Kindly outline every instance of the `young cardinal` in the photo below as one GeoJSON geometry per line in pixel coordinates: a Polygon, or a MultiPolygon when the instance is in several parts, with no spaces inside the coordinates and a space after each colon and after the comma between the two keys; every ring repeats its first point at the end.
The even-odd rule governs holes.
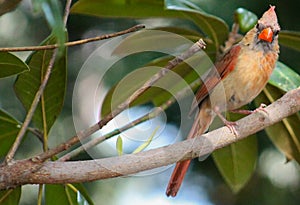
{"type": "MultiPolygon", "coordinates": [[[[250,102],[262,91],[269,79],[277,61],[279,52],[278,35],[280,29],[275,11],[275,6],[271,6],[269,10],[265,12],[254,28],[247,33],[240,42],[230,48],[216,63],[215,68],[210,70],[204,77],[203,84],[196,93],[196,99],[193,104],[191,109],[193,113],[199,106],[199,111],[189,134],[187,138],[192,138],[200,135],[207,131],[215,116],[227,110],[229,111],[237,109],[250,102]]],[[[175,197],[180,187],[191,160],[178,162],[173,172],[166,191],[167,196],[175,197]]],[[[224,124],[232,128],[234,123],[226,121],[223,117],[224,124]]]]}

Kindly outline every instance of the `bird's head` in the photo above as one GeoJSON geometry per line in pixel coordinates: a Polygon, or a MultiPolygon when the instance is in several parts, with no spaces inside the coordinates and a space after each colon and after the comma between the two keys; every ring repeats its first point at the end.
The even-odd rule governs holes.
{"type": "Polygon", "coordinates": [[[252,46],[254,48],[262,48],[266,51],[267,51],[278,45],[278,34],[280,30],[280,27],[278,23],[277,16],[275,12],[275,6],[270,6],[269,10],[265,12],[261,18],[258,21],[255,27],[248,32],[245,36],[243,40],[243,43],[248,46],[252,46]]]}

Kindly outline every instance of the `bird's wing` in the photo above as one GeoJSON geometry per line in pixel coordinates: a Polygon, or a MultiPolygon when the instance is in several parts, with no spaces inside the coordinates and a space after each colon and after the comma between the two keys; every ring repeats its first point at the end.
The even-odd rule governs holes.
{"type": "Polygon", "coordinates": [[[223,57],[217,62],[213,68],[211,68],[209,72],[203,80],[203,83],[196,93],[195,98],[192,104],[190,114],[194,112],[195,110],[200,104],[209,94],[218,83],[227,76],[230,72],[234,70],[241,48],[242,47],[238,44],[234,46],[226,53],[225,53],[223,57]]]}

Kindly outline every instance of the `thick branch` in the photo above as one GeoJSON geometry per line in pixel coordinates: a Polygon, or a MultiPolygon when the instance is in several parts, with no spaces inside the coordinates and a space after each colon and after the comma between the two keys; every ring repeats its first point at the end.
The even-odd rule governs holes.
{"type": "Polygon", "coordinates": [[[43,163],[39,161],[35,162],[31,160],[12,161],[9,165],[2,164],[0,167],[0,189],[3,189],[25,184],[58,183],[65,183],[84,182],[133,174],[138,172],[168,165],[183,160],[204,156],[211,153],[215,150],[226,146],[280,121],[284,118],[295,113],[300,110],[300,87],[287,93],[283,97],[267,107],[265,109],[268,114],[264,112],[256,112],[238,121],[236,129],[238,136],[233,135],[227,127],[223,127],[198,137],[171,145],[135,154],[130,154],[121,156],[95,160],[70,162],[52,162],[48,161],[43,163]]]}

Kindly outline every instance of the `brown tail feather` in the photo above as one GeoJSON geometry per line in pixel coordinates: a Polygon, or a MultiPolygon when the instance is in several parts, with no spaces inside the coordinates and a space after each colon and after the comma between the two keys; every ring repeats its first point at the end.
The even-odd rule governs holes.
{"type": "MultiPolygon", "coordinates": [[[[187,138],[187,139],[195,137],[195,136],[203,134],[208,128],[212,121],[214,117],[215,116],[211,113],[213,112],[208,112],[208,109],[211,109],[211,106],[208,100],[204,100],[201,106],[199,113],[196,118],[187,138]]],[[[166,191],[166,195],[169,196],[175,197],[176,196],[183,181],[185,175],[190,164],[191,160],[187,160],[185,161],[179,162],[177,163],[175,168],[169,181],[169,183],[166,191]]]]}
{"type": "Polygon", "coordinates": [[[166,195],[169,196],[175,197],[179,189],[184,178],[186,172],[190,164],[191,160],[188,160],[180,162],[177,163],[175,168],[170,179],[166,192],[166,195]]]}

